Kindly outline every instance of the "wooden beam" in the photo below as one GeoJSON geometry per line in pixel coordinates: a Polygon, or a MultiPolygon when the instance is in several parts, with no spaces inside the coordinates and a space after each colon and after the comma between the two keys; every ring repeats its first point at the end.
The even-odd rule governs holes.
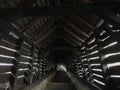
{"type": "MultiPolygon", "coordinates": [[[[120,13],[119,12],[120,12],[120,10],[119,11],[118,13],[115,13],[108,11],[101,14],[100,12],[100,14],[103,19],[111,24],[120,28],[120,13]]],[[[120,8],[119,8],[120,9],[120,8]]]]}
{"type": "Polygon", "coordinates": [[[22,28],[21,33],[24,33],[27,29],[35,24],[35,22],[41,19],[41,17],[36,17],[30,21],[22,28]]]}
{"type": "MultiPolygon", "coordinates": [[[[60,7],[56,6],[52,6],[46,7],[48,6],[44,7],[34,7],[24,8],[26,7],[21,8],[17,8],[20,13],[24,16],[51,16],[56,15],[54,16],[59,15],[65,15],[78,14],[92,12],[96,12],[101,11],[105,12],[107,10],[111,10],[112,8],[116,8],[118,11],[118,9],[120,6],[120,4],[118,3],[104,3],[88,4],[82,4],[82,3],[77,5],[73,5],[59,6],[60,7]],[[119,7],[116,7],[117,6],[119,7]]],[[[0,12],[4,10],[5,11],[9,10],[11,11],[14,9],[12,8],[8,8],[6,9],[0,9],[0,12]]]]}
{"type": "Polygon", "coordinates": [[[66,38],[70,41],[77,45],[77,46],[81,46],[81,43],[83,43],[79,41],[74,38],[71,38],[73,37],[69,34],[65,33],[61,33],[62,36],[66,38]]]}
{"type": "Polygon", "coordinates": [[[60,17],[61,19],[65,21],[68,25],[79,33],[83,35],[87,38],[90,36],[88,35],[76,26],[71,22],[68,20],[62,17],[60,17]]]}
{"type": "Polygon", "coordinates": [[[47,28],[51,27],[51,23],[55,21],[55,19],[51,19],[46,22],[46,23],[39,27],[38,31],[36,31],[36,33],[31,36],[30,39],[31,40],[34,38],[38,37],[42,31],[43,31],[47,28]]]}
{"type": "Polygon", "coordinates": [[[64,37],[66,36],[61,35],[60,37],[73,46],[75,46],[76,48],[77,45],[67,38],[64,37]]]}
{"type": "Polygon", "coordinates": [[[83,42],[85,41],[78,36],[72,32],[67,28],[65,26],[61,25],[60,27],[62,28],[68,33],[77,39],[82,42],[83,42]]]}
{"type": "Polygon", "coordinates": [[[76,19],[80,20],[82,22],[87,26],[93,30],[95,30],[95,27],[85,20],[81,17],[77,15],[76,16],[75,15],[76,19]]]}
{"type": "Polygon", "coordinates": [[[23,8],[24,7],[32,7],[32,5],[36,2],[38,1],[34,0],[24,0],[23,8]]]}
{"type": "Polygon", "coordinates": [[[55,26],[51,29],[44,35],[39,39],[34,42],[34,44],[36,44],[42,42],[44,39],[45,41],[45,37],[46,38],[52,33],[56,30],[56,26],[55,26]]]}
{"type": "Polygon", "coordinates": [[[50,41],[49,39],[49,42],[44,45],[44,48],[47,48],[50,44],[56,40],[58,36],[55,35],[50,41]]]}
{"type": "Polygon", "coordinates": [[[50,34],[42,43],[40,43],[41,48],[45,48],[49,46],[58,36],[57,34],[59,33],[55,31],[53,35],[51,32],[51,36],[50,34]]]}

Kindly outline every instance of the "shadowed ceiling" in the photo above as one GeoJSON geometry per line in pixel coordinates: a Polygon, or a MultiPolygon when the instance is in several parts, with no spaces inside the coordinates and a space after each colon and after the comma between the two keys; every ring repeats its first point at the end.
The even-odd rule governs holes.
{"type": "MultiPolygon", "coordinates": [[[[24,37],[28,39],[34,44],[40,48],[47,48],[53,42],[59,38],[60,38],[65,41],[71,45],[75,47],[79,46],[98,28],[104,23],[104,20],[102,16],[97,14],[98,13],[83,11],[85,10],[89,10],[89,5],[94,5],[94,6],[105,3],[107,4],[108,2],[107,0],[0,0],[0,13],[1,11],[0,18],[0,28],[1,26],[0,30],[1,32],[9,28],[9,30],[15,29],[16,30],[23,34],[24,37]],[[81,11],[78,14],[79,8],[78,10],[79,7],[81,11]],[[84,6],[85,8],[85,9],[83,8],[84,6]],[[75,14],[74,12],[75,9],[75,14]]],[[[111,1],[109,0],[109,2],[113,2],[112,0],[111,1]]],[[[96,10],[98,9],[93,8],[96,10]]]]}

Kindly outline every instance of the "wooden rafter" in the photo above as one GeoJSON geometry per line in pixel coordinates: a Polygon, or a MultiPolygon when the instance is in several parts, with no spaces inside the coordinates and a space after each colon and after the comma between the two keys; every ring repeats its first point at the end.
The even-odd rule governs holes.
{"type": "Polygon", "coordinates": [[[81,42],[75,38],[74,39],[71,35],[64,32],[62,33],[61,34],[61,35],[69,40],[75,44],[79,46],[80,46],[82,42],[81,42]]]}
{"type": "Polygon", "coordinates": [[[30,21],[29,22],[29,23],[24,26],[21,31],[21,33],[24,33],[27,29],[35,24],[35,22],[36,22],[41,19],[40,17],[36,17],[30,21]]]}
{"type": "Polygon", "coordinates": [[[64,22],[68,24],[68,25],[79,33],[83,35],[87,38],[90,36],[88,35],[76,26],[71,22],[70,21],[65,19],[66,18],[61,17],[62,20],[64,20],[64,22]]]}
{"type": "Polygon", "coordinates": [[[49,20],[44,24],[40,27],[39,28],[36,32],[36,33],[31,36],[30,39],[31,41],[32,39],[35,40],[35,38],[39,36],[41,33],[43,31],[47,28],[51,27],[51,23],[54,22],[54,19],[51,19],[49,20]]]}
{"type": "Polygon", "coordinates": [[[49,46],[54,40],[57,40],[55,39],[59,36],[57,34],[59,33],[55,31],[54,33],[50,35],[41,43],[40,42],[40,46],[44,48],[49,46]]]}
{"type": "Polygon", "coordinates": [[[61,38],[70,44],[74,46],[78,46],[77,45],[67,38],[65,36],[61,35],[60,38],[61,38]]]}
{"type": "Polygon", "coordinates": [[[33,43],[36,44],[42,42],[44,39],[45,41],[45,37],[46,38],[52,33],[56,30],[56,26],[55,26],[51,29],[44,35],[33,43]]]}
{"type": "Polygon", "coordinates": [[[85,41],[78,36],[72,32],[67,28],[65,26],[61,25],[60,27],[68,33],[77,39],[82,42],[83,42],[85,41]]]}
{"type": "Polygon", "coordinates": [[[76,19],[82,22],[88,27],[93,30],[95,30],[95,27],[85,20],[81,17],[77,15],[76,16],[75,15],[76,19]]]}

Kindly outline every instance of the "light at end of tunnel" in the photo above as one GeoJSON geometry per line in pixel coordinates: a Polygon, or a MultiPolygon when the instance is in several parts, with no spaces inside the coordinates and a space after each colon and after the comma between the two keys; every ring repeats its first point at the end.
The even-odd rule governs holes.
{"type": "Polygon", "coordinates": [[[109,24],[107,25],[111,28],[115,27],[111,24],[109,24]]]}
{"type": "Polygon", "coordinates": [[[67,72],[67,69],[65,65],[59,64],[57,66],[57,70],[60,71],[62,71],[67,72]]]}

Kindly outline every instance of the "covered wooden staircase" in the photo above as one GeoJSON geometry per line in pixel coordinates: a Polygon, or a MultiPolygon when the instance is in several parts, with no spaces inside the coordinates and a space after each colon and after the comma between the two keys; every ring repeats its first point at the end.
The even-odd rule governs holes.
{"type": "Polygon", "coordinates": [[[120,0],[0,0],[0,90],[120,90],[120,0]],[[66,65],[67,71],[64,72],[56,70],[58,64],[66,65]]]}

